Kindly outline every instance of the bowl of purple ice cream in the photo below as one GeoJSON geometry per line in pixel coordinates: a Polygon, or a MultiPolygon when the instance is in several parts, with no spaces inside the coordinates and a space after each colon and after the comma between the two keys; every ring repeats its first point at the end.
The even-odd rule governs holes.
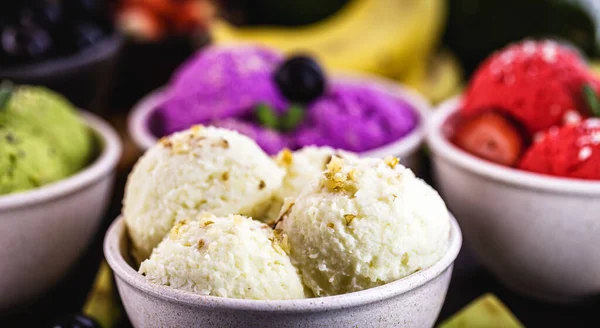
{"type": "Polygon", "coordinates": [[[161,137],[190,127],[195,124],[212,125],[235,130],[252,138],[268,153],[273,155],[286,148],[293,150],[311,145],[324,146],[355,152],[361,155],[373,157],[398,156],[406,166],[418,170],[421,146],[424,138],[425,122],[430,110],[428,102],[415,92],[396,83],[378,77],[345,73],[337,73],[325,78],[317,63],[308,57],[302,56],[287,58],[275,51],[256,46],[212,46],[204,49],[188,60],[174,73],[168,86],[158,89],[141,100],[133,109],[129,118],[129,129],[132,139],[140,149],[147,150],[161,137]]]}

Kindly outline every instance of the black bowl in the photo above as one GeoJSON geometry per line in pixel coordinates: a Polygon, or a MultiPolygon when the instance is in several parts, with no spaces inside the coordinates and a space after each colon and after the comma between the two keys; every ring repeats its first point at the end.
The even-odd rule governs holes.
{"type": "Polygon", "coordinates": [[[9,80],[18,84],[43,85],[64,95],[78,107],[101,114],[107,111],[108,101],[113,83],[113,78],[118,58],[123,42],[123,38],[120,34],[116,33],[103,40],[75,54],[28,64],[21,64],[10,67],[0,67],[0,80],[9,80]]]}

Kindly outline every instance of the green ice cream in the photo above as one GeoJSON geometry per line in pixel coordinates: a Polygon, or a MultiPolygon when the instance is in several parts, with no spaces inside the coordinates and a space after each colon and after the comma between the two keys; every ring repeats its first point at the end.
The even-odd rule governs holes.
{"type": "Polygon", "coordinates": [[[61,159],[45,140],[39,137],[26,132],[18,132],[15,130],[3,128],[0,131],[0,194],[5,194],[34,188],[60,179],[68,175],[67,168],[61,159]]]}
{"type": "Polygon", "coordinates": [[[91,133],[73,105],[61,96],[45,88],[26,86],[18,86],[13,89],[9,97],[0,107],[0,195],[31,189],[62,179],[82,169],[90,160],[93,153],[93,142],[91,133]]]}

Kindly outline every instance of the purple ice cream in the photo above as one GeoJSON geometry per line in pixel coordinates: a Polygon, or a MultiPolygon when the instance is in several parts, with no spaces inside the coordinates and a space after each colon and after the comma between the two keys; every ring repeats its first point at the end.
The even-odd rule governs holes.
{"type": "Polygon", "coordinates": [[[284,132],[262,126],[255,117],[255,110],[258,104],[267,104],[279,115],[285,114],[290,105],[281,94],[273,77],[275,71],[284,58],[276,52],[264,48],[252,46],[222,47],[218,46],[205,49],[178,69],[171,82],[165,103],[158,109],[155,117],[161,125],[160,132],[166,135],[187,128],[194,124],[209,124],[235,130],[252,138],[269,154],[274,154],[285,148],[296,149],[310,145],[327,146],[357,152],[363,152],[385,145],[402,138],[415,128],[419,119],[413,107],[406,102],[377,88],[376,83],[335,81],[330,83],[324,94],[305,107],[304,121],[293,130],[284,132]]]}
{"type": "Polygon", "coordinates": [[[251,114],[258,103],[265,103],[282,112],[287,106],[285,99],[279,93],[276,86],[272,81],[272,74],[276,67],[283,59],[279,53],[259,47],[249,46],[238,47],[226,46],[216,46],[202,51],[184,63],[175,73],[171,80],[167,93],[167,100],[156,114],[158,120],[163,122],[162,132],[168,134],[188,128],[193,124],[206,123],[225,118],[246,116],[251,114]]]}
{"type": "Polygon", "coordinates": [[[365,83],[351,83],[337,82],[330,86],[327,92],[308,107],[306,120],[293,135],[294,148],[299,148],[310,145],[326,146],[357,152],[362,152],[379,147],[401,138],[414,129],[418,122],[418,118],[413,108],[406,102],[383,92],[365,83]]]}

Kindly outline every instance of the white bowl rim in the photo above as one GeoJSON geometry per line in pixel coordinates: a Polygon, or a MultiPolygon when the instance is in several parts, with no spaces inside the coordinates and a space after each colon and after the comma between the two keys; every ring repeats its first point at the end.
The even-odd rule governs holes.
{"type": "Polygon", "coordinates": [[[461,96],[457,96],[444,102],[435,110],[428,123],[427,134],[427,143],[434,155],[441,157],[458,167],[486,178],[517,187],[556,193],[571,193],[589,196],[600,196],[600,181],[592,181],[581,179],[558,177],[534,173],[500,165],[481,159],[462,150],[450,142],[442,133],[442,127],[451,115],[458,111],[462,98],[461,96]]]}
{"type": "MultiPolygon", "coordinates": [[[[333,77],[339,79],[353,83],[367,83],[394,97],[400,98],[411,106],[419,118],[417,125],[413,130],[401,138],[379,147],[360,153],[361,156],[368,157],[381,157],[384,155],[397,154],[401,157],[410,155],[422,144],[425,138],[427,123],[429,117],[431,113],[431,104],[421,95],[409,87],[400,84],[385,78],[364,73],[336,72],[333,77]]],[[[157,138],[149,131],[147,121],[148,123],[149,117],[160,104],[162,104],[166,96],[167,88],[163,86],[151,92],[144,97],[134,106],[129,115],[128,120],[128,130],[131,138],[138,148],[145,151],[156,144],[157,138]]]]}
{"type": "Polygon", "coordinates": [[[341,295],[293,300],[249,300],[200,295],[160,285],[150,283],[127,263],[120,251],[120,245],[126,235],[124,219],[121,215],[110,226],[104,240],[104,252],[106,260],[116,276],[134,288],[151,296],[172,303],[182,304],[188,306],[217,310],[230,310],[289,313],[321,312],[359,306],[395,297],[419,288],[440,275],[452,266],[462,246],[462,234],[459,226],[454,217],[449,213],[451,224],[448,249],[445,255],[437,262],[430,267],[393,282],[380,286],[356,292],[341,295]]]}
{"type": "Polygon", "coordinates": [[[113,128],[101,118],[88,112],[80,111],[80,115],[83,117],[86,124],[99,140],[102,148],[96,159],[86,167],[71,176],[60,180],[31,190],[0,196],[0,211],[3,211],[26,206],[36,203],[46,202],[75,192],[93,183],[112,172],[116,166],[121,156],[122,150],[122,146],[119,136],[113,128]]]}

